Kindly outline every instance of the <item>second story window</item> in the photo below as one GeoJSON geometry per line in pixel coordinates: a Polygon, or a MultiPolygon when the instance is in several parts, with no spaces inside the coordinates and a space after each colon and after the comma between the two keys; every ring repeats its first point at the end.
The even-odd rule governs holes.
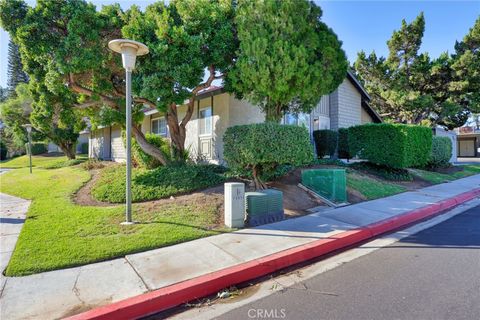
{"type": "Polygon", "coordinates": [[[166,119],[162,117],[163,118],[152,119],[151,128],[152,133],[163,136],[166,136],[167,134],[167,126],[166,119]]]}

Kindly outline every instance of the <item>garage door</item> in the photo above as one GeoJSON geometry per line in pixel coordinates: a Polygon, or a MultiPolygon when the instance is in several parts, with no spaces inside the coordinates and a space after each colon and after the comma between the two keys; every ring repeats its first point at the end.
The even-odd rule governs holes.
{"type": "Polygon", "coordinates": [[[464,141],[459,141],[459,156],[462,157],[474,157],[475,155],[475,141],[473,140],[462,140],[464,141]]]}

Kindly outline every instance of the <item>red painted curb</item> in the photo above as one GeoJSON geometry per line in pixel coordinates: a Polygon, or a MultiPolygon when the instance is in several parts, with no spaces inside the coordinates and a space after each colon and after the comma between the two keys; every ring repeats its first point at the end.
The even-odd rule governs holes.
{"type": "Polygon", "coordinates": [[[404,214],[357,229],[349,230],[325,239],[318,240],[264,257],[221,270],[124,300],[88,311],[68,318],[69,320],[106,319],[111,320],[133,319],[166,310],[182,304],[217,292],[227,287],[260,277],[282,269],[350,246],[417,221],[436,215],[457,205],[472,199],[480,194],[480,188],[478,188],[434,204],[411,211],[404,214]]]}

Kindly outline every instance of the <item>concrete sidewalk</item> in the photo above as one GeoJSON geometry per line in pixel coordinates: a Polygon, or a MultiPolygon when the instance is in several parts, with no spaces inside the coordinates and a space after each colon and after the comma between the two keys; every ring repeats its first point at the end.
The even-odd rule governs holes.
{"type": "Polygon", "coordinates": [[[7,279],[3,274],[3,272],[7,266],[16,244],[19,235],[24,223],[29,206],[31,201],[0,193],[0,273],[0,297],[2,296],[3,290],[6,283],[7,279]]]}
{"type": "Polygon", "coordinates": [[[402,216],[417,209],[428,207],[480,188],[480,174],[455,181],[393,196],[349,206],[315,213],[298,218],[192,241],[173,246],[131,255],[122,258],[81,267],[49,272],[18,278],[8,278],[1,299],[0,318],[17,319],[48,319],[59,318],[79,313],[83,311],[148,292],[175,285],[200,277],[206,277],[215,272],[236,268],[240,265],[253,264],[265,258],[290,250],[311,245],[321,240],[329,242],[342,241],[341,237],[345,234],[383,221],[402,216]]]}

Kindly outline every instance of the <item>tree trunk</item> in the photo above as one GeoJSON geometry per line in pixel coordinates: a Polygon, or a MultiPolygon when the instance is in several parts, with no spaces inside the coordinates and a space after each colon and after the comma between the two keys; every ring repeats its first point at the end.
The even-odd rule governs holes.
{"type": "Polygon", "coordinates": [[[258,166],[254,166],[252,171],[254,186],[255,184],[255,190],[264,190],[268,188],[266,184],[261,180],[260,176],[261,168],[258,166]]]}
{"type": "Polygon", "coordinates": [[[143,133],[139,127],[135,125],[132,125],[132,133],[135,138],[136,141],[143,151],[157,160],[163,165],[168,165],[169,163],[164,154],[156,147],[148,142],[145,137],[143,133]]]}
{"type": "Polygon", "coordinates": [[[178,120],[177,105],[173,103],[169,105],[166,114],[166,118],[169,129],[170,139],[171,137],[172,158],[176,161],[184,161],[185,150],[186,128],[184,122],[184,118],[180,124],[178,120]]]}
{"type": "Polygon", "coordinates": [[[268,105],[268,103],[265,107],[265,122],[271,122],[280,123],[282,119],[283,115],[281,105],[278,104],[274,105],[268,105]]]}
{"type": "Polygon", "coordinates": [[[57,145],[59,146],[59,147],[69,160],[72,160],[76,158],[76,155],[75,144],[67,143],[62,143],[57,145]]]}

